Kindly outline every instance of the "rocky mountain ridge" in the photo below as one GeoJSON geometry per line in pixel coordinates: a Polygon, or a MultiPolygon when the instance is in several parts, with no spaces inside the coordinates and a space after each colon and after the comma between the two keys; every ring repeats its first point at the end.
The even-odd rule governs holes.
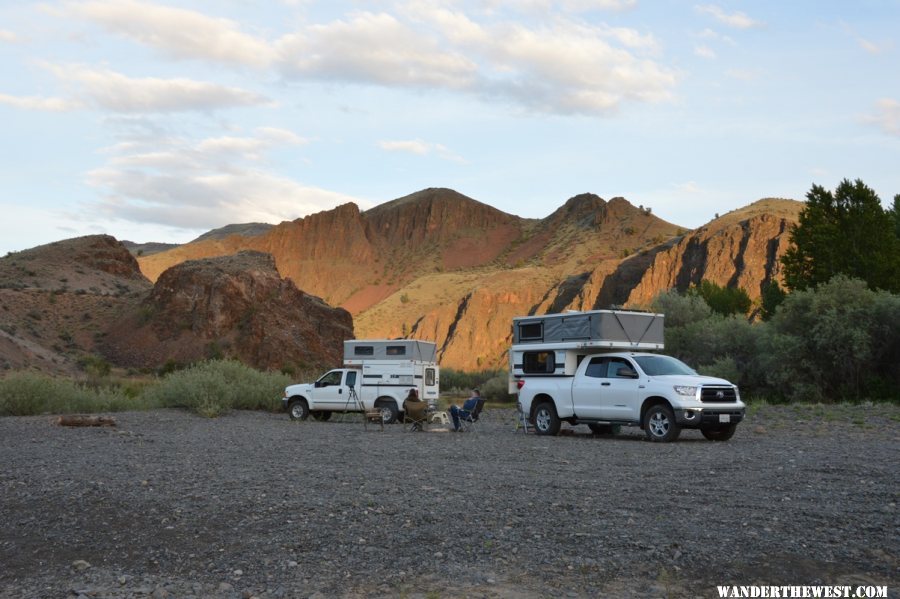
{"type": "Polygon", "coordinates": [[[188,259],[231,254],[245,248],[272,254],[279,273],[302,288],[352,312],[357,337],[412,337],[437,341],[442,365],[469,370],[504,366],[512,317],[525,314],[628,306],[645,308],[656,292],[673,287],[683,289],[706,278],[720,285],[739,285],[755,300],[765,282],[781,277],[778,259],[787,247],[787,234],[803,204],[790,200],[765,199],[718,218],[691,232],[655,217],[649,208],[635,207],[622,197],[605,200],[593,194],[575,195],[545,219],[526,219],[511,215],[451,190],[432,187],[362,212],[352,203],[278,225],[251,237],[236,235],[195,242],[138,260],[144,273],[153,281],[164,269],[188,259]]]}

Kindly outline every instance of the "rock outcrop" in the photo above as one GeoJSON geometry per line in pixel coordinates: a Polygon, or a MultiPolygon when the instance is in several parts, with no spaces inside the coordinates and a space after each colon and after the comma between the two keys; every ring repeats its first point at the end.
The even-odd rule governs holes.
{"type": "Polygon", "coordinates": [[[623,306],[646,306],[659,291],[674,287],[683,289],[702,280],[745,288],[752,298],[758,298],[762,283],[780,277],[779,258],[786,248],[788,232],[803,204],[787,200],[763,200],[717,219],[689,233],[620,197],[608,201],[589,193],[574,196],[544,219],[526,219],[507,214],[450,189],[426,189],[362,212],[353,203],[281,224],[252,236],[234,235],[198,241],[138,260],[151,281],[169,267],[191,259],[230,255],[245,248],[270,253],[281,275],[333,305],[341,305],[353,314],[359,337],[412,337],[436,341],[443,365],[467,370],[503,366],[512,317],[526,314],[623,306]]]}
{"type": "Polygon", "coordinates": [[[184,262],[162,273],[148,297],[134,313],[124,318],[110,330],[103,349],[109,359],[124,366],[157,367],[168,361],[187,363],[213,357],[233,357],[260,369],[299,368],[340,365],[343,340],[353,337],[352,317],[343,309],[330,307],[320,299],[300,291],[293,282],[280,276],[270,255],[252,251],[243,251],[235,255],[184,262]]]}

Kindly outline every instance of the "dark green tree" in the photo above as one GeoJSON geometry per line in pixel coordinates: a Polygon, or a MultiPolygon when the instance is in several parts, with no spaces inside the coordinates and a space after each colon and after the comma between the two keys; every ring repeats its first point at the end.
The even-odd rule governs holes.
{"type": "Polygon", "coordinates": [[[896,194],[893,199],[893,206],[891,211],[890,211],[894,221],[895,231],[896,236],[900,239],[900,194],[896,194]]]}
{"type": "Polygon", "coordinates": [[[860,180],[854,182],[844,179],[833,193],[818,185],[813,185],[807,196],[807,205],[800,214],[799,223],[792,228],[790,238],[792,245],[782,258],[785,284],[789,290],[801,290],[825,283],[838,273],[864,280],[871,287],[900,293],[900,239],[895,232],[896,224],[892,212],[884,210],[876,193],[860,180]]]}
{"type": "Polygon", "coordinates": [[[726,316],[737,314],[746,315],[752,303],[749,296],[743,289],[735,287],[723,287],[707,280],[702,280],[699,286],[692,287],[689,293],[695,294],[702,298],[713,311],[726,316]]]}
{"type": "Polygon", "coordinates": [[[772,280],[762,285],[761,294],[761,306],[760,315],[763,321],[767,321],[771,319],[777,308],[784,300],[787,294],[780,286],[776,280],[772,280]]]}

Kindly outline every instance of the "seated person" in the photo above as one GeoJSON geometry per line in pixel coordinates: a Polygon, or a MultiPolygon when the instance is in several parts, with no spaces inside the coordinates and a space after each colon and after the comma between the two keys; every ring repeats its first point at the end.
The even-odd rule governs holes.
{"type": "Polygon", "coordinates": [[[419,422],[424,423],[426,420],[427,403],[419,398],[417,390],[413,387],[409,392],[403,403],[403,408],[406,414],[406,419],[413,422],[419,422]]]}
{"type": "Polygon", "coordinates": [[[462,408],[455,405],[451,406],[449,411],[453,421],[454,431],[460,431],[460,418],[468,418],[474,410],[478,402],[481,398],[479,389],[472,389],[472,396],[464,402],[462,408]]]}

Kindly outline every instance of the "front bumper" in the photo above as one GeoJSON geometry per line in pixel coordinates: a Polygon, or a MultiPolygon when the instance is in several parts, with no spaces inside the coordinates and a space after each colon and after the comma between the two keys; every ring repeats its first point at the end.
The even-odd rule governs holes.
{"type": "Polygon", "coordinates": [[[282,409],[286,411],[288,409],[289,399],[290,398],[284,397],[283,397],[281,401],[282,405],[282,409]]]}
{"type": "Polygon", "coordinates": [[[732,406],[715,408],[705,406],[702,408],[680,408],[675,410],[675,418],[677,423],[681,426],[687,428],[696,428],[720,426],[739,423],[743,420],[746,412],[744,407],[739,408],[732,406]]]}

